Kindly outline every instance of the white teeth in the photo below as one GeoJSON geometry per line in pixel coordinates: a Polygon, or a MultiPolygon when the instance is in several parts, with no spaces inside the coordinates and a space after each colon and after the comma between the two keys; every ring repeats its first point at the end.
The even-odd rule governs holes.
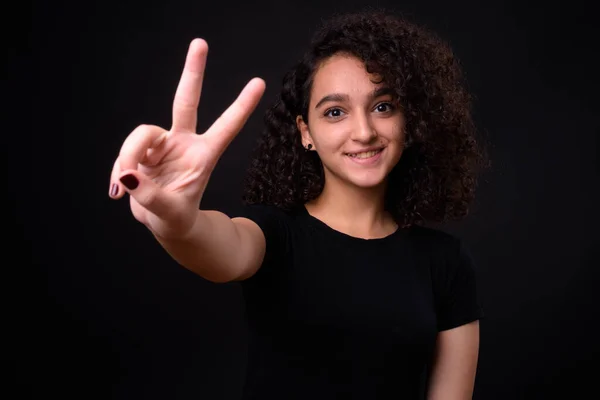
{"type": "Polygon", "coordinates": [[[372,157],[377,154],[382,150],[380,149],[378,150],[360,153],[348,154],[348,156],[355,158],[363,159],[372,157]]]}

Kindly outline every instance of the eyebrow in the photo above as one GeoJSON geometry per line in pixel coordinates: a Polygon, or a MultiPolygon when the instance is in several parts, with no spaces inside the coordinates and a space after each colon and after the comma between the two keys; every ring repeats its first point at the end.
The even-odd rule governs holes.
{"type": "MultiPolygon", "coordinates": [[[[315,105],[315,109],[319,108],[323,104],[327,102],[339,102],[346,101],[350,98],[347,94],[337,93],[333,93],[325,96],[315,105]]],[[[383,87],[373,91],[370,96],[371,99],[390,94],[394,95],[394,91],[388,87],[383,87]]]]}

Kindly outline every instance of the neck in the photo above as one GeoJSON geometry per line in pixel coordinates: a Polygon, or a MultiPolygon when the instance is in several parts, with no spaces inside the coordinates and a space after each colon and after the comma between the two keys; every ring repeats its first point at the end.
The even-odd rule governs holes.
{"type": "Polygon", "coordinates": [[[355,237],[372,238],[383,237],[392,233],[397,227],[392,217],[385,209],[385,198],[386,184],[384,183],[376,187],[368,188],[362,188],[345,184],[334,179],[326,180],[323,191],[317,198],[307,203],[306,208],[310,214],[337,230],[355,237]]]}

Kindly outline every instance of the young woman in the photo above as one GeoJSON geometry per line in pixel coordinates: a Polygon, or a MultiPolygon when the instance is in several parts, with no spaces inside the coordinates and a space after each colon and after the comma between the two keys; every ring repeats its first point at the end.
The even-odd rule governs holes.
{"type": "Polygon", "coordinates": [[[196,135],[196,119],[208,46],[200,38],[192,41],[173,104],[173,123],[170,130],[146,125],[136,128],[125,140],[111,175],[110,196],[117,199],[129,192],[134,218],[146,225],[169,254],[183,266],[214,282],[241,281],[246,301],[250,344],[244,399],[322,399],[345,398],[368,399],[467,399],[472,397],[479,347],[479,320],[484,315],[477,301],[473,264],[458,238],[422,225],[428,222],[440,222],[466,215],[475,187],[477,169],[482,159],[470,113],[470,96],[462,85],[460,68],[450,49],[427,30],[381,11],[340,15],[324,23],[303,58],[284,78],[281,94],[265,116],[266,127],[246,178],[244,214],[234,218],[215,211],[197,210],[216,161],[252,113],[264,91],[264,82],[257,78],[250,81],[233,104],[203,135],[196,135]]]}

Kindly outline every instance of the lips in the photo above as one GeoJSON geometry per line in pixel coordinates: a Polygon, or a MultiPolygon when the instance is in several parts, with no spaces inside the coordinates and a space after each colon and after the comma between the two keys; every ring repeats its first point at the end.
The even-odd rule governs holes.
{"type": "Polygon", "coordinates": [[[352,158],[364,159],[373,157],[374,156],[381,152],[384,148],[382,147],[372,147],[370,148],[364,149],[353,152],[350,152],[344,153],[348,156],[352,158]]]}
{"type": "Polygon", "coordinates": [[[357,164],[363,166],[373,166],[378,165],[380,159],[381,161],[382,154],[385,150],[385,147],[366,152],[346,154],[348,160],[352,162],[353,164],[357,164]]]}
{"type": "Polygon", "coordinates": [[[383,150],[381,149],[377,150],[370,151],[357,153],[352,154],[352,153],[347,154],[349,157],[361,159],[365,159],[370,158],[378,154],[383,150]]]}

